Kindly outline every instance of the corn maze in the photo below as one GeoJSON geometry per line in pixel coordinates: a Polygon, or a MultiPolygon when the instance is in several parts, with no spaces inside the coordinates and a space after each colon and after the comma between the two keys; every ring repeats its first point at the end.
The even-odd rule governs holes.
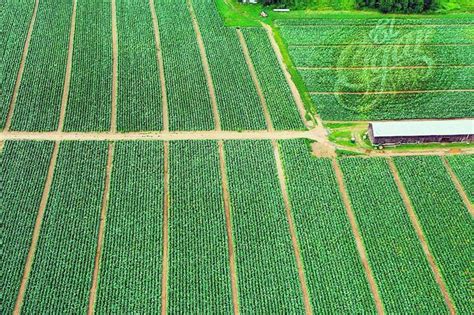
{"type": "Polygon", "coordinates": [[[472,295],[474,168],[471,146],[459,151],[382,152],[375,157],[369,154],[349,155],[331,152],[317,157],[318,145],[327,145],[323,127],[307,120],[301,94],[306,93],[313,99],[322,120],[343,120],[472,117],[474,100],[473,18],[399,18],[381,23],[374,19],[276,19],[272,28],[227,26],[220,14],[223,3],[209,0],[120,0],[96,1],[6,0],[0,3],[0,47],[3,53],[0,65],[0,175],[2,256],[0,313],[89,313],[237,314],[241,313],[338,314],[365,313],[470,314],[473,308],[472,295]],[[305,91],[298,90],[294,70],[307,87],[305,91]],[[396,59],[414,51],[421,53],[420,58],[396,59]],[[296,68],[284,60],[288,55],[296,68]]]}

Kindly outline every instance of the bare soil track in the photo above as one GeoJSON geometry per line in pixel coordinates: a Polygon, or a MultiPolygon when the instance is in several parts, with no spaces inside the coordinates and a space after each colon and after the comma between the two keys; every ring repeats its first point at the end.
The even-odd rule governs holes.
{"type": "Polygon", "coordinates": [[[61,103],[60,113],[58,127],[58,131],[62,131],[63,129],[67,106],[69,95],[71,76],[73,56],[74,45],[75,27],[76,22],[77,0],[73,0],[73,9],[71,19],[71,23],[69,36],[68,51],[68,55],[67,59],[66,70],[64,79],[63,92],[61,103]]]}
{"type": "Polygon", "coordinates": [[[209,64],[208,61],[205,47],[200,30],[200,28],[193,7],[191,0],[186,0],[186,1],[191,18],[197,41],[201,57],[202,64],[206,79],[210,97],[211,101],[214,121],[215,129],[219,131],[221,130],[221,126],[220,119],[214,86],[209,64]]]}
{"type": "Polygon", "coordinates": [[[9,130],[10,128],[15,105],[20,87],[25,65],[30,43],[39,4],[39,0],[35,0],[35,5],[30,23],[23,51],[15,84],[14,89],[12,96],[10,100],[9,108],[4,128],[4,130],[9,130]]]}
{"type": "Polygon", "coordinates": [[[20,314],[23,305],[24,297],[33,263],[36,251],[41,228],[50,191],[52,185],[53,177],[58,155],[59,147],[59,142],[55,142],[46,179],[44,188],[39,207],[35,223],[30,246],[26,261],[22,278],[13,313],[16,314],[20,314]]]}
{"type": "Polygon", "coordinates": [[[159,74],[161,87],[162,101],[162,112],[163,126],[163,130],[168,131],[169,129],[168,104],[166,87],[166,83],[164,71],[164,66],[161,47],[161,42],[158,21],[154,4],[154,0],[149,0],[150,9],[152,17],[156,49],[157,61],[159,69],[159,74]]]}
{"type": "Polygon", "coordinates": [[[457,190],[468,210],[470,214],[474,217],[474,211],[473,206],[468,197],[462,185],[454,172],[445,156],[442,156],[443,163],[447,171],[451,178],[451,179],[455,186],[457,190]]]}
{"type": "Polygon", "coordinates": [[[92,280],[89,297],[88,314],[90,315],[94,314],[97,293],[99,273],[100,269],[101,258],[103,249],[103,245],[105,234],[106,218],[109,202],[110,186],[112,169],[113,165],[114,143],[110,142],[108,145],[108,155],[106,167],[106,171],[103,195],[101,209],[98,236],[96,254],[94,264],[94,268],[92,280]]]}
{"type": "Polygon", "coordinates": [[[222,182],[222,186],[224,202],[225,213],[226,227],[228,247],[229,258],[230,272],[232,295],[233,307],[234,314],[239,314],[238,284],[238,280],[236,264],[232,227],[232,219],[230,199],[227,176],[226,167],[224,144],[221,139],[218,143],[219,150],[220,166],[220,170],[222,182]]]}
{"type": "Polygon", "coordinates": [[[347,215],[349,219],[356,245],[358,251],[360,256],[361,262],[365,271],[366,277],[368,281],[375,303],[378,314],[384,314],[384,309],[382,300],[380,296],[376,282],[371,268],[368,259],[366,252],[365,246],[362,239],[356,218],[351,205],[350,198],[345,187],[342,170],[340,168],[339,164],[336,159],[333,159],[333,166],[338,184],[340,193],[341,196],[346,209],[347,215]]]}
{"type": "Polygon", "coordinates": [[[430,248],[425,236],[422,228],[407,192],[403,183],[400,177],[397,169],[392,159],[388,158],[388,163],[394,179],[404,203],[406,209],[410,218],[411,222],[420,242],[425,255],[434,275],[436,281],[439,287],[450,314],[455,314],[456,312],[455,307],[453,303],[439,268],[430,250],[430,248]]]}

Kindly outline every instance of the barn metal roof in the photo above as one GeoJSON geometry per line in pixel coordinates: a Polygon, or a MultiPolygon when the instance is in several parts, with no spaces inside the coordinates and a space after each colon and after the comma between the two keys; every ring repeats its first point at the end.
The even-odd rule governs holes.
{"type": "Polygon", "coordinates": [[[467,135],[474,134],[474,119],[460,119],[456,120],[409,121],[371,122],[375,138],[376,137],[385,137],[408,136],[436,136],[467,135]]]}

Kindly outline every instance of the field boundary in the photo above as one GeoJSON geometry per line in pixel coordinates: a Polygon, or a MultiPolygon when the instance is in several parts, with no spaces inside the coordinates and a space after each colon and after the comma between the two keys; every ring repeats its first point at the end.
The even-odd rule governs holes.
{"type": "Polygon", "coordinates": [[[35,223],[30,246],[25,264],[23,273],[18,293],[13,312],[13,314],[20,314],[22,307],[29,279],[35,256],[43,220],[53,180],[59,149],[59,142],[56,141],[54,144],[46,179],[37,215],[35,223]]]}
{"type": "Polygon", "coordinates": [[[205,75],[212,107],[215,129],[219,131],[221,130],[221,125],[216,96],[214,85],[207,56],[205,45],[202,37],[198,21],[191,0],[186,0],[187,5],[191,18],[196,37],[197,42],[199,49],[203,68],[205,75]]]}
{"type": "Polygon", "coordinates": [[[246,62],[253,82],[260,100],[267,127],[267,130],[273,131],[274,129],[270,114],[268,108],[267,103],[258,78],[253,62],[250,55],[246,41],[242,32],[240,29],[236,29],[236,30],[244,56],[246,62]]]}
{"type": "Polygon", "coordinates": [[[11,122],[14,110],[20,87],[28,53],[33,30],[35,25],[36,17],[39,5],[39,0],[36,0],[29,26],[24,46],[19,67],[14,87],[13,93],[10,99],[9,107],[4,127],[3,130],[10,130],[11,122]]]}
{"type": "Polygon", "coordinates": [[[73,6],[71,18],[71,23],[69,35],[68,50],[66,69],[65,73],[63,89],[59,119],[58,126],[58,132],[63,130],[67,107],[69,96],[73,57],[74,46],[75,30],[76,20],[77,4],[77,0],[73,0],[73,6]]]}
{"type": "Polygon", "coordinates": [[[111,103],[111,115],[110,130],[115,133],[117,129],[117,104],[118,82],[118,38],[116,10],[116,4],[115,0],[111,0],[111,17],[112,39],[112,80],[111,103]]]}
{"type": "Polygon", "coordinates": [[[433,274],[444,299],[445,303],[449,310],[450,314],[456,314],[456,310],[444,280],[434,257],[431,252],[428,242],[424,234],[423,229],[417,216],[405,186],[401,179],[393,159],[388,158],[387,161],[395,182],[398,188],[399,192],[409,216],[410,220],[419,240],[426,258],[431,268],[433,274]]]}
{"type": "Polygon", "coordinates": [[[218,141],[220,169],[222,185],[223,196],[223,200],[225,212],[226,228],[227,234],[228,250],[229,258],[230,274],[232,294],[233,308],[234,314],[239,314],[238,282],[238,277],[235,256],[234,242],[233,238],[232,217],[231,207],[230,200],[230,195],[228,187],[228,183],[226,167],[226,162],[225,155],[224,144],[222,140],[218,141]]]}
{"type": "Polygon", "coordinates": [[[382,299],[381,299],[377,284],[374,277],[367,255],[366,250],[359,228],[357,220],[352,208],[349,195],[345,187],[343,174],[337,159],[332,159],[333,168],[335,172],[335,176],[337,181],[340,194],[342,198],[351,227],[355,242],[359,255],[361,263],[365,271],[366,278],[368,282],[375,304],[378,314],[383,314],[385,313],[382,299]]]}
{"type": "Polygon", "coordinates": [[[280,156],[278,144],[276,140],[273,140],[272,143],[274,154],[275,162],[277,170],[280,188],[285,207],[287,220],[295,258],[300,284],[302,291],[302,296],[305,308],[306,314],[313,314],[312,306],[310,301],[309,292],[307,286],[307,282],[304,270],[304,265],[303,260],[300,254],[299,242],[297,236],[297,232],[292,213],[291,204],[286,185],[286,181],[285,177],[284,168],[280,156]]]}
{"type": "Polygon", "coordinates": [[[454,183],[455,187],[462,199],[470,214],[474,217],[474,210],[472,204],[469,199],[464,189],[464,188],[456,175],[452,169],[451,166],[445,156],[441,156],[441,158],[446,169],[450,177],[452,182],[454,183]]]}
{"type": "Polygon", "coordinates": [[[154,3],[154,0],[149,0],[150,9],[153,23],[154,35],[155,38],[156,56],[159,69],[159,75],[161,86],[162,99],[161,97],[162,105],[162,110],[163,130],[168,132],[169,128],[168,105],[167,95],[166,82],[164,70],[164,65],[162,53],[161,44],[160,34],[158,20],[154,3]]]}
{"type": "Polygon", "coordinates": [[[164,151],[163,174],[164,178],[163,185],[164,183],[163,202],[163,231],[162,238],[163,236],[162,263],[161,296],[161,315],[167,315],[167,304],[168,282],[169,260],[169,206],[170,202],[169,191],[170,187],[169,164],[169,142],[164,142],[164,151]]]}
{"type": "Polygon", "coordinates": [[[460,89],[456,90],[454,89],[449,89],[447,90],[417,90],[395,91],[376,91],[354,92],[320,92],[310,91],[309,94],[312,95],[342,95],[340,94],[347,95],[370,95],[393,94],[418,94],[441,93],[446,93],[469,92],[474,92],[474,89],[460,89]]]}

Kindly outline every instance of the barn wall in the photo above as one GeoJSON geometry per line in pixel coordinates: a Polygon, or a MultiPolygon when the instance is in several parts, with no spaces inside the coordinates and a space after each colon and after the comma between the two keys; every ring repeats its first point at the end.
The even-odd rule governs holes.
{"type": "Polygon", "coordinates": [[[472,142],[474,139],[474,135],[455,135],[451,136],[421,136],[399,137],[371,137],[372,142],[375,144],[393,144],[414,143],[440,143],[463,142],[468,141],[472,142]]]}

